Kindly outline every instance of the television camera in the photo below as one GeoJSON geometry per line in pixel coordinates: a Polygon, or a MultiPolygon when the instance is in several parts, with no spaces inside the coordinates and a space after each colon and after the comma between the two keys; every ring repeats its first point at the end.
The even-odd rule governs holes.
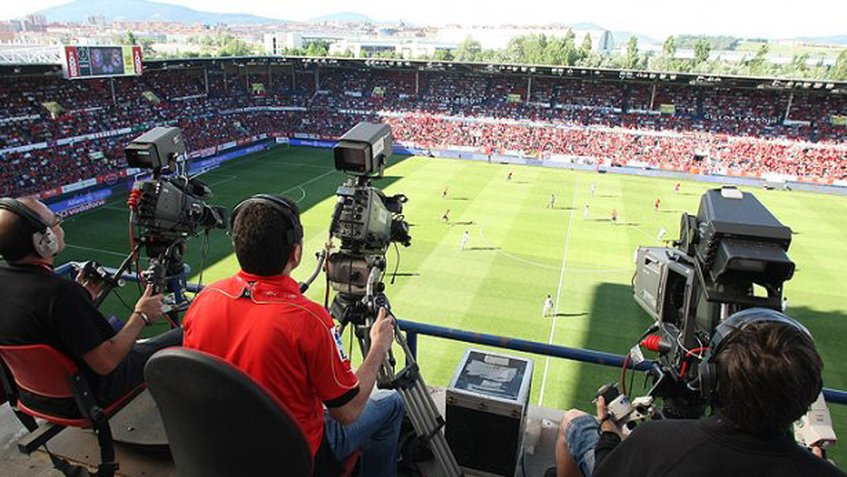
{"type": "Polygon", "coordinates": [[[373,179],[382,177],[385,165],[392,154],[391,133],[390,128],[383,124],[359,123],[342,137],[334,149],[335,167],[351,176],[336,192],[337,199],[330,226],[330,238],[338,238],[341,243],[340,249],[328,256],[327,277],[332,287],[337,293],[330,309],[331,313],[343,324],[350,322],[363,326],[365,317],[371,314],[366,303],[362,303],[362,297],[368,295],[368,286],[375,286],[375,293],[383,293],[384,287],[381,278],[385,270],[385,254],[390,244],[399,243],[407,247],[412,243],[408,225],[401,212],[407,199],[405,195],[399,194],[388,196],[371,184],[373,179]]]}
{"type": "MultiPolygon", "coordinates": [[[[752,195],[730,186],[704,192],[696,216],[682,213],[679,239],[673,243],[674,247],[638,247],[636,254],[636,271],[633,278],[633,295],[635,302],[653,318],[654,323],[640,338],[627,357],[637,364],[642,361],[641,347],[659,354],[649,372],[653,383],[648,393],[649,398],[662,398],[662,408],[653,407],[636,415],[638,419],[649,417],[665,418],[698,418],[704,415],[709,402],[701,391],[698,367],[718,324],[736,312],[753,306],[780,310],[784,283],[792,278],[796,266],[787,255],[793,232],[777,220],[764,205],[752,195]]],[[[805,432],[815,434],[804,439],[827,443],[827,438],[822,439],[815,436],[835,436],[831,431],[807,424],[805,432]]],[[[623,376],[621,386],[626,390],[626,384],[623,376]]],[[[810,421],[820,423],[820,418],[810,421]]]]}
{"type": "MultiPolygon", "coordinates": [[[[318,263],[315,270],[305,282],[301,283],[301,292],[306,290],[326,263],[326,281],[337,292],[329,309],[332,316],[341,323],[342,331],[348,325],[352,325],[363,356],[367,355],[370,345],[369,332],[381,307],[390,308],[383,281],[386,267],[386,252],[391,244],[409,246],[411,242],[408,223],[401,212],[408,198],[401,194],[388,196],[372,185],[372,180],[382,177],[387,162],[392,153],[392,140],[389,126],[382,124],[359,123],[342,137],[334,148],[335,168],[351,176],[336,191],[337,200],[331,220],[327,250],[318,253],[318,263]],[[339,249],[332,249],[333,238],[340,239],[339,249]]],[[[417,364],[400,329],[396,325],[395,338],[405,356],[405,368],[395,373],[396,360],[391,350],[386,356],[379,373],[378,387],[397,389],[404,398],[407,412],[420,444],[428,445],[445,475],[451,477],[462,474],[443,433],[444,422],[427,390],[417,364]]]]}
{"type": "Polygon", "coordinates": [[[639,247],[636,256],[636,270],[633,280],[633,298],[656,322],[640,341],[644,347],[659,354],[656,367],[652,370],[655,385],[649,394],[664,398],[663,414],[668,417],[693,418],[703,415],[707,403],[699,391],[697,367],[698,359],[706,349],[717,325],[736,311],[755,306],[779,310],[783,284],[792,277],[795,267],[786,253],[791,241],[791,230],[779,222],[752,194],[744,193],[732,186],[707,191],[702,197],[696,217],[684,212],[681,218],[679,240],[674,242],[675,248],[657,247],[639,247]]]}
{"type": "MultiPolygon", "coordinates": [[[[135,183],[127,201],[130,211],[132,251],[114,276],[118,277],[128,269],[133,258],[143,281],[153,286],[154,293],[171,292],[166,298],[167,308],[178,310],[188,304],[183,295],[185,287],[184,255],[188,238],[216,228],[225,229],[227,212],[224,207],[206,204],[212,196],[211,190],[197,178],[189,177],[185,161],[179,159],[185,155],[186,149],[181,130],[176,127],[155,127],[132,141],[124,150],[129,166],[150,171],[152,177],[135,183]],[[143,245],[149,260],[148,268],[142,272],[138,266],[138,250],[143,245]]],[[[113,287],[108,283],[95,302],[99,306],[113,287]]]]}

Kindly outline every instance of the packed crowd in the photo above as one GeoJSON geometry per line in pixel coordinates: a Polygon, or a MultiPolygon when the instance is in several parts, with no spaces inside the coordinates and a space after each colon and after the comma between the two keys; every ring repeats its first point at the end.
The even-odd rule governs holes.
{"type": "Polygon", "coordinates": [[[388,121],[398,139],[424,148],[473,147],[483,151],[519,153],[535,157],[564,155],[617,164],[647,164],[651,167],[735,174],[776,173],[833,180],[846,179],[844,149],[847,127],[833,124],[832,117],[847,115],[847,99],[818,94],[789,94],[785,92],[680,85],[549,78],[431,72],[326,68],[316,72],[281,68],[230,70],[193,68],[185,70],[150,70],[141,77],[110,80],[67,81],[54,76],[0,78],[0,152],[0,184],[4,195],[23,195],[123,168],[122,147],[133,133],[158,125],[178,125],[184,128],[187,143],[193,151],[263,133],[338,137],[360,119],[388,121]],[[117,130],[116,136],[88,140],[79,137],[117,130]],[[42,148],[24,152],[7,150],[40,143],[42,148]],[[58,146],[56,140],[78,138],[70,144],[58,146]],[[286,107],[286,111],[255,109],[263,107],[286,107]]]}

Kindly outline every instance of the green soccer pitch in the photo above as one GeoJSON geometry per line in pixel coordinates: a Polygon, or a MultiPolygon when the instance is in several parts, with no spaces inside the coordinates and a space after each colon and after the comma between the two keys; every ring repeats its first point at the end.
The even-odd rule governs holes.
{"type": "MultiPolygon", "coordinates": [[[[652,320],[632,300],[633,252],[638,245],[658,245],[658,231],[664,226],[668,239],[677,238],[681,212],[696,213],[701,193],[716,185],[686,181],[675,194],[673,180],[419,157],[393,158],[383,178],[374,183],[388,194],[403,193],[410,198],[403,212],[411,225],[412,247],[400,249],[399,273],[392,285],[386,276],[387,293],[398,318],[539,342],[625,354],[652,320]],[[541,316],[547,293],[554,298],[554,316],[541,316]],[[609,220],[613,209],[618,213],[616,224],[609,220]],[[461,251],[464,232],[469,231],[469,239],[461,251]],[[662,199],[660,209],[653,208],[657,198],[662,199]],[[441,218],[449,208],[449,223],[441,218]],[[555,207],[548,206],[554,193],[555,207]]],[[[847,304],[845,291],[847,268],[847,197],[799,192],[753,190],[777,218],[795,232],[789,254],[798,266],[794,277],[786,286],[790,315],[804,323],[814,335],[825,364],[825,387],[847,389],[847,346],[847,304]]],[[[230,162],[202,177],[216,194],[209,202],[229,207],[253,193],[284,193],[299,203],[305,230],[304,261],[293,276],[302,281],[314,268],[313,252],[319,250],[326,239],[335,191],[346,176],[334,170],[330,150],[280,147],[230,162]]],[[[591,411],[594,392],[603,383],[619,379],[618,369],[536,355],[530,402],[554,408],[578,407],[591,411]]],[[[73,217],[65,222],[67,248],[58,261],[94,259],[116,267],[129,249],[125,197],[116,197],[103,207],[73,217]]],[[[419,360],[426,383],[445,387],[468,344],[422,336],[419,341],[419,360]]],[[[211,233],[202,282],[209,283],[239,270],[227,236],[218,229],[211,233]]],[[[200,269],[203,238],[191,238],[186,260],[196,272],[200,269]]],[[[837,433],[847,440],[847,406],[831,405],[837,433]]],[[[129,313],[112,297],[104,310],[123,318],[129,313]]],[[[315,300],[323,301],[324,283],[321,276],[307,294],[315,300]]],[[[135,286],[128,286],[119,292],[131,306],[138,294],[135,286]]],[[[847,462],[847,445],[841,444],[830,455],[847,462]]],[[[398,261],[392,246],[388,254],[389,273],[398,261]]],[[[638,395],[644,379],[637,375],[633,395],[638,395]]]]}

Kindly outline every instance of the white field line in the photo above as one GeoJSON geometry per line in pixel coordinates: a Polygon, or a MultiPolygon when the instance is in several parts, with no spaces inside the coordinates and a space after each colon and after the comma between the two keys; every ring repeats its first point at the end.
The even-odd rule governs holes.
{"type": "MultiPolygon", "coordinates": [[[[577,199],[578,185],[579,179],[578,176],[575,180],[573,197],[569,215],[565,238],[565,244],[562,257],[562,262],[558,287],[556,295],[555,305],[551,322],[551,327],[548,340],[548,344],[553,344],[554,334],[557,322],[559,306],[561,302],[562,296],[569,244],[572,229],[575,205],[577,199]]],[[[550,356],[546,356],[540,391],[538,405],[542,407],[550,360],[550,356]]]]}
{"type": "Polygon", "coordinates": [[[305,189],[303,187],[297,186],[296,189],[299,189],[301,192],[301,197],[297,199],[294,200],[295,203],[298,203],[305,199],[307,194],[305,189]]]}
{"type": "Polygon", "coordinates": [[[124,257],[124,258],[129,254],[120,253],[108,250],[101,249],[97,248],[93,248],[75,245],[67,243],[64,245],[69,248],[72,248],[87,251],[101,253],[115,256],[124,257]]]}
{"type": "MultiPolygon", "coordinates": [[[[560,266],[551,265],[540,262],[525,259],[502,250],[498,248],[497,253],[513,260],[529,265],[548,270],[560,270],[560,266]]],[[[604,269],[576,268],[570,268],[568,271],[572,273],[616,273],[628,271],[632,271],[634,267],[624,267],[626,268],[604,269]]],[[[480,224],[479,234],[484,244],[491,247],[497,247],[497,245],[492,242],[487,240],[484,234],[484,226],[480,224]]]]}
{"type": "MultiPolygon", "coordinates": [[[[335,172],[336,172],[334,168],[324,173],[311,179],[300,184],[289,188],[281,192],[283,194],[290,192],[299,188],[301,189],[305,186],[335,172]]],[[[305,196],[305,189],[304,191],[304,198],[305,196]]]]}

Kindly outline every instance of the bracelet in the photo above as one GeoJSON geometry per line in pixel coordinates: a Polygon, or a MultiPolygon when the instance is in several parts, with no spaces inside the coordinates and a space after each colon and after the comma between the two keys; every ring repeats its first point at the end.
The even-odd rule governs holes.
{"type": "Polygon", "coordinates": [[[149,326],[151,324],[151,320],[149,318],[145,313],[137,311],[134,311],[134,313],[138,314],[142,319],[144,322],[145,326],[149,326]]]}

